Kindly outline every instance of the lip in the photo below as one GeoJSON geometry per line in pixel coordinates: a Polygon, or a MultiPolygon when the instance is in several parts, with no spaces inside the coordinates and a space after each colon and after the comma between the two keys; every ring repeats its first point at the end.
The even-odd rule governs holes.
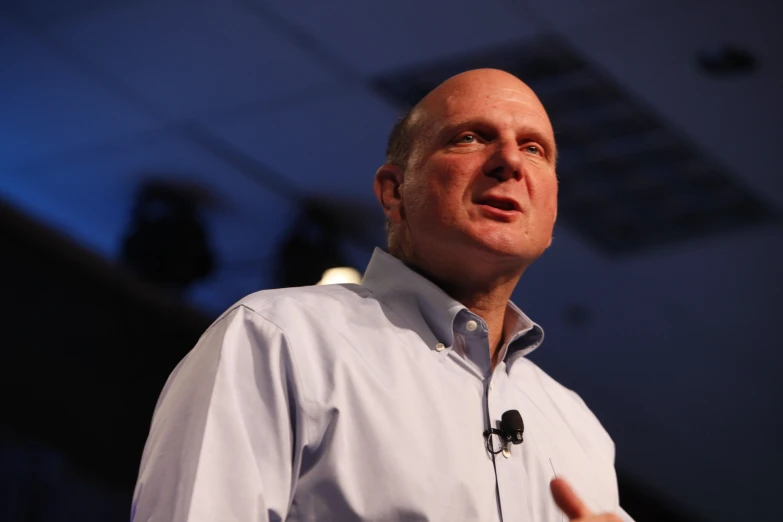
{"type": "Polygon", "coordinates": [[[478,203],[477,205],[485,216],[493,220],[504,222],[512,222],[521,214],[518,210],[506,210],[494,207],[486,204],[478,203]]]}
{"type": "Polygon", "coordinates": [[[521,208],[518,202],[513,199],[499,196],[485,196],[476,199],[474,202],[481,210],[482,214],[486,217],[496,221],[510,223],[517,219],[521,214],[521,208]]]}
{"type": "Polygon", "coordinates": [[[481,197],[476,199],[475,204],[503,213],[513,214],[514,213],[521,212],[521,208],[518,202],[514,199],[500,196],[490,196],[481,197]],[[502,207],[509,207],[507,208],[500,208],[502,207]]]}

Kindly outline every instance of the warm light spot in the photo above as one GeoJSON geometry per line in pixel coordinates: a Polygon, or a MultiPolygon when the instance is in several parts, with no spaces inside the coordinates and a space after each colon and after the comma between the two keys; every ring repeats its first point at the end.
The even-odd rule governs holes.
{"type": "Polygon", "coordinates": [[[349,283],[353,283],[358,284],[361,280],[361,274],[355,269],[348,267],[337,267],[335,268],[330,268],[324,272],[321,280],[316,284],[321,285],[349,283]]]}

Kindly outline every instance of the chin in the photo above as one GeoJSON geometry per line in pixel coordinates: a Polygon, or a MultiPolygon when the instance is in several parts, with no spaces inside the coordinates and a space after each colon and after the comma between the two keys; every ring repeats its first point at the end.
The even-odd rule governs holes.
{"type": "Polygon", "coordinates": [[[548,238],[546,241],[538,239],[532,240],[527,236],[518,232],[512,234],[507,231],[484,231],[484,233],[475,234],[472,239],[480,251],[489,259],[495,259],[516,260],[520,263],[525,265],[529,264],[543,254],[548,244],[548,238]]]}

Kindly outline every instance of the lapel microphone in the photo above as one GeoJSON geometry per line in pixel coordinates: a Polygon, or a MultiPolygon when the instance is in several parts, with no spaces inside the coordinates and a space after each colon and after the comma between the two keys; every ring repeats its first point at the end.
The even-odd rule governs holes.
{"type": "Polygon", "coordinates": [[[524,423],[520,413],[516,410],[510,410],[503,413],[500,422],[500,429],[490,428],[482,433],[485,438],[488,451],[494,455],[500,453],[508,443],[517,444],[523,443],[524,423]],[[492,447],[492,434],[498,435],[503,442],[503,446],[499,451],[494,451],[492,447]]]}

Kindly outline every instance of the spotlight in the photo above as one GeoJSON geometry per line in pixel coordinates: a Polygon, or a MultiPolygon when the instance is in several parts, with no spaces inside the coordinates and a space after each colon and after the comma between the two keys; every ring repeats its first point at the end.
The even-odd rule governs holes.
{"type": "Polygon", "coordinates": [[[276,272],[276,281],[280,287],[303,286],[316,284],[323,279],[326,271],[336,267],[348,267],[349,263],[340,250],[344,232],[337,217],[323,205],[313,201],[309,201],[304,204],[298,217],[294,220],[286,238],[281,245],[278,254],[276,272]]]}
{"type": "Polygon", "coordinates": [[[129,229],[123,240],[121,256],[125,264],[142,279],[173,291],[182,291],[195,282],[209,276],[214,270],[214,257],[209,244],[206,231],[198,212],[199,204],[205,201],[203,193],[190,187],[177,186],[153,180],[142,185],[137,195],[129,229]]]}

